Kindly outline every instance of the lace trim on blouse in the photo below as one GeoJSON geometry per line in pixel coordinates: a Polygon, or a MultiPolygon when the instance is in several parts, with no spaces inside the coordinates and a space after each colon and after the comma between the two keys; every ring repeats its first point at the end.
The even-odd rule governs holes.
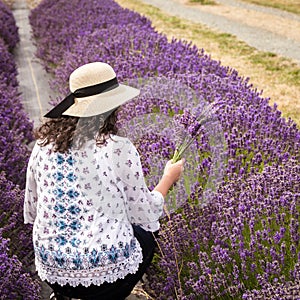
{"type": "Polygon", "coordinates": [[[39,255],[36,255],[35,260],[36,267],[38,274],[42,280],[46,280],[51,283],[57,283],[61,285],[66,285],[67,283],[74,287],[80,284],[86,287],[92,284],[96,285],[100,285],[106,282],[110,283],[115,281],[120,278],[124,279],[123,278],[130,273],[133,274],[137,272],[139,265],[143,259],[142,254],[142,250],[138,242],[137,242],[134,249],[129,257],[124,259],[124,255],[122,260],[107,264],[98,267],[86,269],[81,269],[77,270],[65,268],[59,268],[48,265],[43,264],[42,260],[39,255]]]}

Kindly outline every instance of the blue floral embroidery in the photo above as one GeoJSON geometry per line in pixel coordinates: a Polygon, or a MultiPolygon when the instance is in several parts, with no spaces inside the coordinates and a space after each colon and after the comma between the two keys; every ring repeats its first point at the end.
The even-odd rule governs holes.
{"type": "Polygon", "coordinates": [[[81,228],[81,223],[77,220],[73,220],[75,221],[72,221],[70,225],[69,225],[72,230],[77,230],[81,228]]]}
{"type": "MultiPolygon", "coordinates": [[[[121,241],[118,245],[118,248],[113,245],[108,251],[107,245],[103,244],[100,251],[95,248],[91,251],[87,248],[84,249],[84,254],[73,248],[68,247],[63,251],[62,249],[54,250],[55,246],[48,249],[47,251],[44,246],[38,247],[38,245],[35,245],[35,250],[39,255],[38,257],[41,259],[42,263],[48,266],[64,269],[83,269],[83,262],[88,262],[90,268],[95,268],[100,266],[107,265],[115,263],[121,258],[128,259],[135,248],[130,247],[136,243],[133,240],[130,244],[126,243],[125,246],[121,241]]],[[[80,242],[77,238],[73,238],[70,243],[71,243],[73,247],[78,246],[80,242]]],[[[60,236],[60,240],[65,240],[64,237],[60,236]]]]}
{"type": "Polygon", "coordinates": [[[65,230],[63,229],[67,228],[67,224],[62,220],[58,220],[60,221],[55,222],[55,224],[58,228],[59,226],[59,230],[65,230]]]}
{"type": "Polygon", "coordinates": [[[62,155],[58,154],[56,160],[57,164],[61,165],[61,163],[62,165],[64,161],[65,161],[62,155]]]}
{"type": "Polygon", "coordinates": [[[72,172],[67,175],[67,179],[71,182],[74,182],[76,179],[77,178],[76,175],[75,176],[73,172],[72,172]]]}
{"type": "Polygon", "coordinates": [[[63,214],[66,210],[66,209],[63,205],[59,204],[56,204],[54,207],[54,209],[55,211],[61,213],[59,214],[63,214]]]}
{"type": "Polygon", "coordinates": [[[69,156],[67,160],[66,160],[69,165],[72,166],[73,166],[75,161],[72,157],[73,156],[69,156]]]}
{"type": "Polygon", "coordinates": [[[72,198],[73,199],[79,196],[79,193],[78,192],[73,190],[73,189],[69,190],[67,193],[68,197],[72,198]]]}
{"type": "Polygon", "coordinates": [[[41,246],[39,253],[41,258],[44,263],[48,260],[48,254],[45,250],[44,246],[42,244],[42,248],[41,246]]]}
{"type": "Polygon", "coordinates": [[[73,204],[74,205],[71,205],[68,209],[69,212],[73,215],[78,215],[80,213],[81,209],[77,206],[73,204]]]}
{"type": "Polygon", "coordinates": [[[124,257],[129,258],[130,254],[130,248],[128,243],[126,243],[124,250],[123,248],[123,253],[124,257]]]}
{"type": "Polygon", "coordinates": [[[73,247],[77,248],[81,242],[78,238],[75,237],[71,239],[70,243],[73,247]]]}
{"type": "Polygon", "coordinates": [[[55,178],[58,182],[59,181],[63,180],[64,176],[61,172],[58,172],[53,174],[54,180],[55,178]]]}
{"type": "Polygon", "coordinates": [[[108,254],[108,258],[111,262],[115,263],[117,260],[118,256],[118,252],[116,248],[112,245],[108,254]]]}
{"type": "Polygon", "coordinates": [[[132,239],[130,243],[130,248],[133,248],[133,250],[136,246],[136,240],[134,239],[132,239]]]}
{"type": "Polygon", "coordinates": [[[65,194],[65,192],[60,188],[58,188],[53,191],[54,195],[58,197],[58,198],[62,198],[65,194]]]}
{"type": "Polygon", "coordinates": [[[92,266],[97,267],[99,265],[100,261],[100,253],[97,252],[97,250],[93,249],[91,253],[91,255],[89,261],[92,265],[92,266]]]}
{"type": "Polygon", "coordinates": [[[73,259],[73,262],[75,266],[74,268],[77,269],[81,269],[82,267],[82,261],[83,261],[80,253],[78,252],[77,251],[73,259]]]}
{"type": "Polygon", "coordinates": [[[63,236],[59,235],[61,236],[59,236],[55,238],[55,242],[59,244],[58,245],[62,246],[66,244],[67,243],[67,239],[63,236]]]}
{"type": "Polygon", "coordinates": [[[75,162],[75,160],[71,157],[73,156],[70,156],[65,160],[63,156],[60,154],[58,154],[56,160],[56,161],[58,165],[62,165],[65,161],[71,166],[73,166],[75,162]]]}
{"type": "Polygon", "coordinates": [[[61,267],[65,265],[66,259],[66,255],[65,255],[59,250],[54,254],[54,258],[56,262],[57,262],[60,267],[61,265],[61,267]]]}

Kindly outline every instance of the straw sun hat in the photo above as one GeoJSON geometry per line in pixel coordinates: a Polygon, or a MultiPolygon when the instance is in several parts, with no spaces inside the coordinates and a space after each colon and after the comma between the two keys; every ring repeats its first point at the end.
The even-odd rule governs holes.
{"type": "Polygon", "coordinates": [[[117,107],[140,94],[139,90],[129,86],[119,84],[114,71],[110,65],[102,62],[94,62],[83,65],[72,72],[69,79],[69,86],[71,93],[44,116],[48,118],[57,118],[63,115],[81,117],[89,117],[107,112],[117,107]]]}

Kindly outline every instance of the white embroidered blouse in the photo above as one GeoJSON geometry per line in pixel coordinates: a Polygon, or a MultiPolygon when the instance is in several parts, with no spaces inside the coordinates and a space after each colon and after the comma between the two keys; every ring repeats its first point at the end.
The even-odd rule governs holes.
{"type": "Polygon", "coordinates": [[[68,283],[72,286],[82,285],[87,286],[91,284],[99,285],[105,282],[113,282],[120,278],[124,278],[127,274],[136,272],[142,260],[142,251],[139,243],[134,236],[131,224],[138,224],[148,231],[155,231],[159,229],[159,218],[163,211],[164,197],[157,191],[150,192],[145,184],[139,155],[135,147],[128,139],[117,136],[112,136],[105,146],[97,147],[94,141],[87,142],[81,150],[71,150],[64,154],[52,151],[50,145],[40,147],[37,143],[33,149],[29,162],[27,171],[24,210],[24,222],[33,224],[33,239],[36,268],[41,279],[52,283],[56,282],[63,286],[68,283]]]}

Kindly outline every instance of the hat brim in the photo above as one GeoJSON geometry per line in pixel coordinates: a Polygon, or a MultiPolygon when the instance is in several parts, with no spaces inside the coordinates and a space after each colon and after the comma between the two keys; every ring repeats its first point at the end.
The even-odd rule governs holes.
{"type": "Polygon", "coordinates": [[[66,110],[61,114],[64,115],[79,117],[88,117],[104,113],[109,111],[125,103],[130,100],[139,95],[140,91],[138,89],[125,85],[119,84],[119,86],[111,90],[95,95],[87,97],[81,98],[75,98],[75,103],[66,110]]]}

